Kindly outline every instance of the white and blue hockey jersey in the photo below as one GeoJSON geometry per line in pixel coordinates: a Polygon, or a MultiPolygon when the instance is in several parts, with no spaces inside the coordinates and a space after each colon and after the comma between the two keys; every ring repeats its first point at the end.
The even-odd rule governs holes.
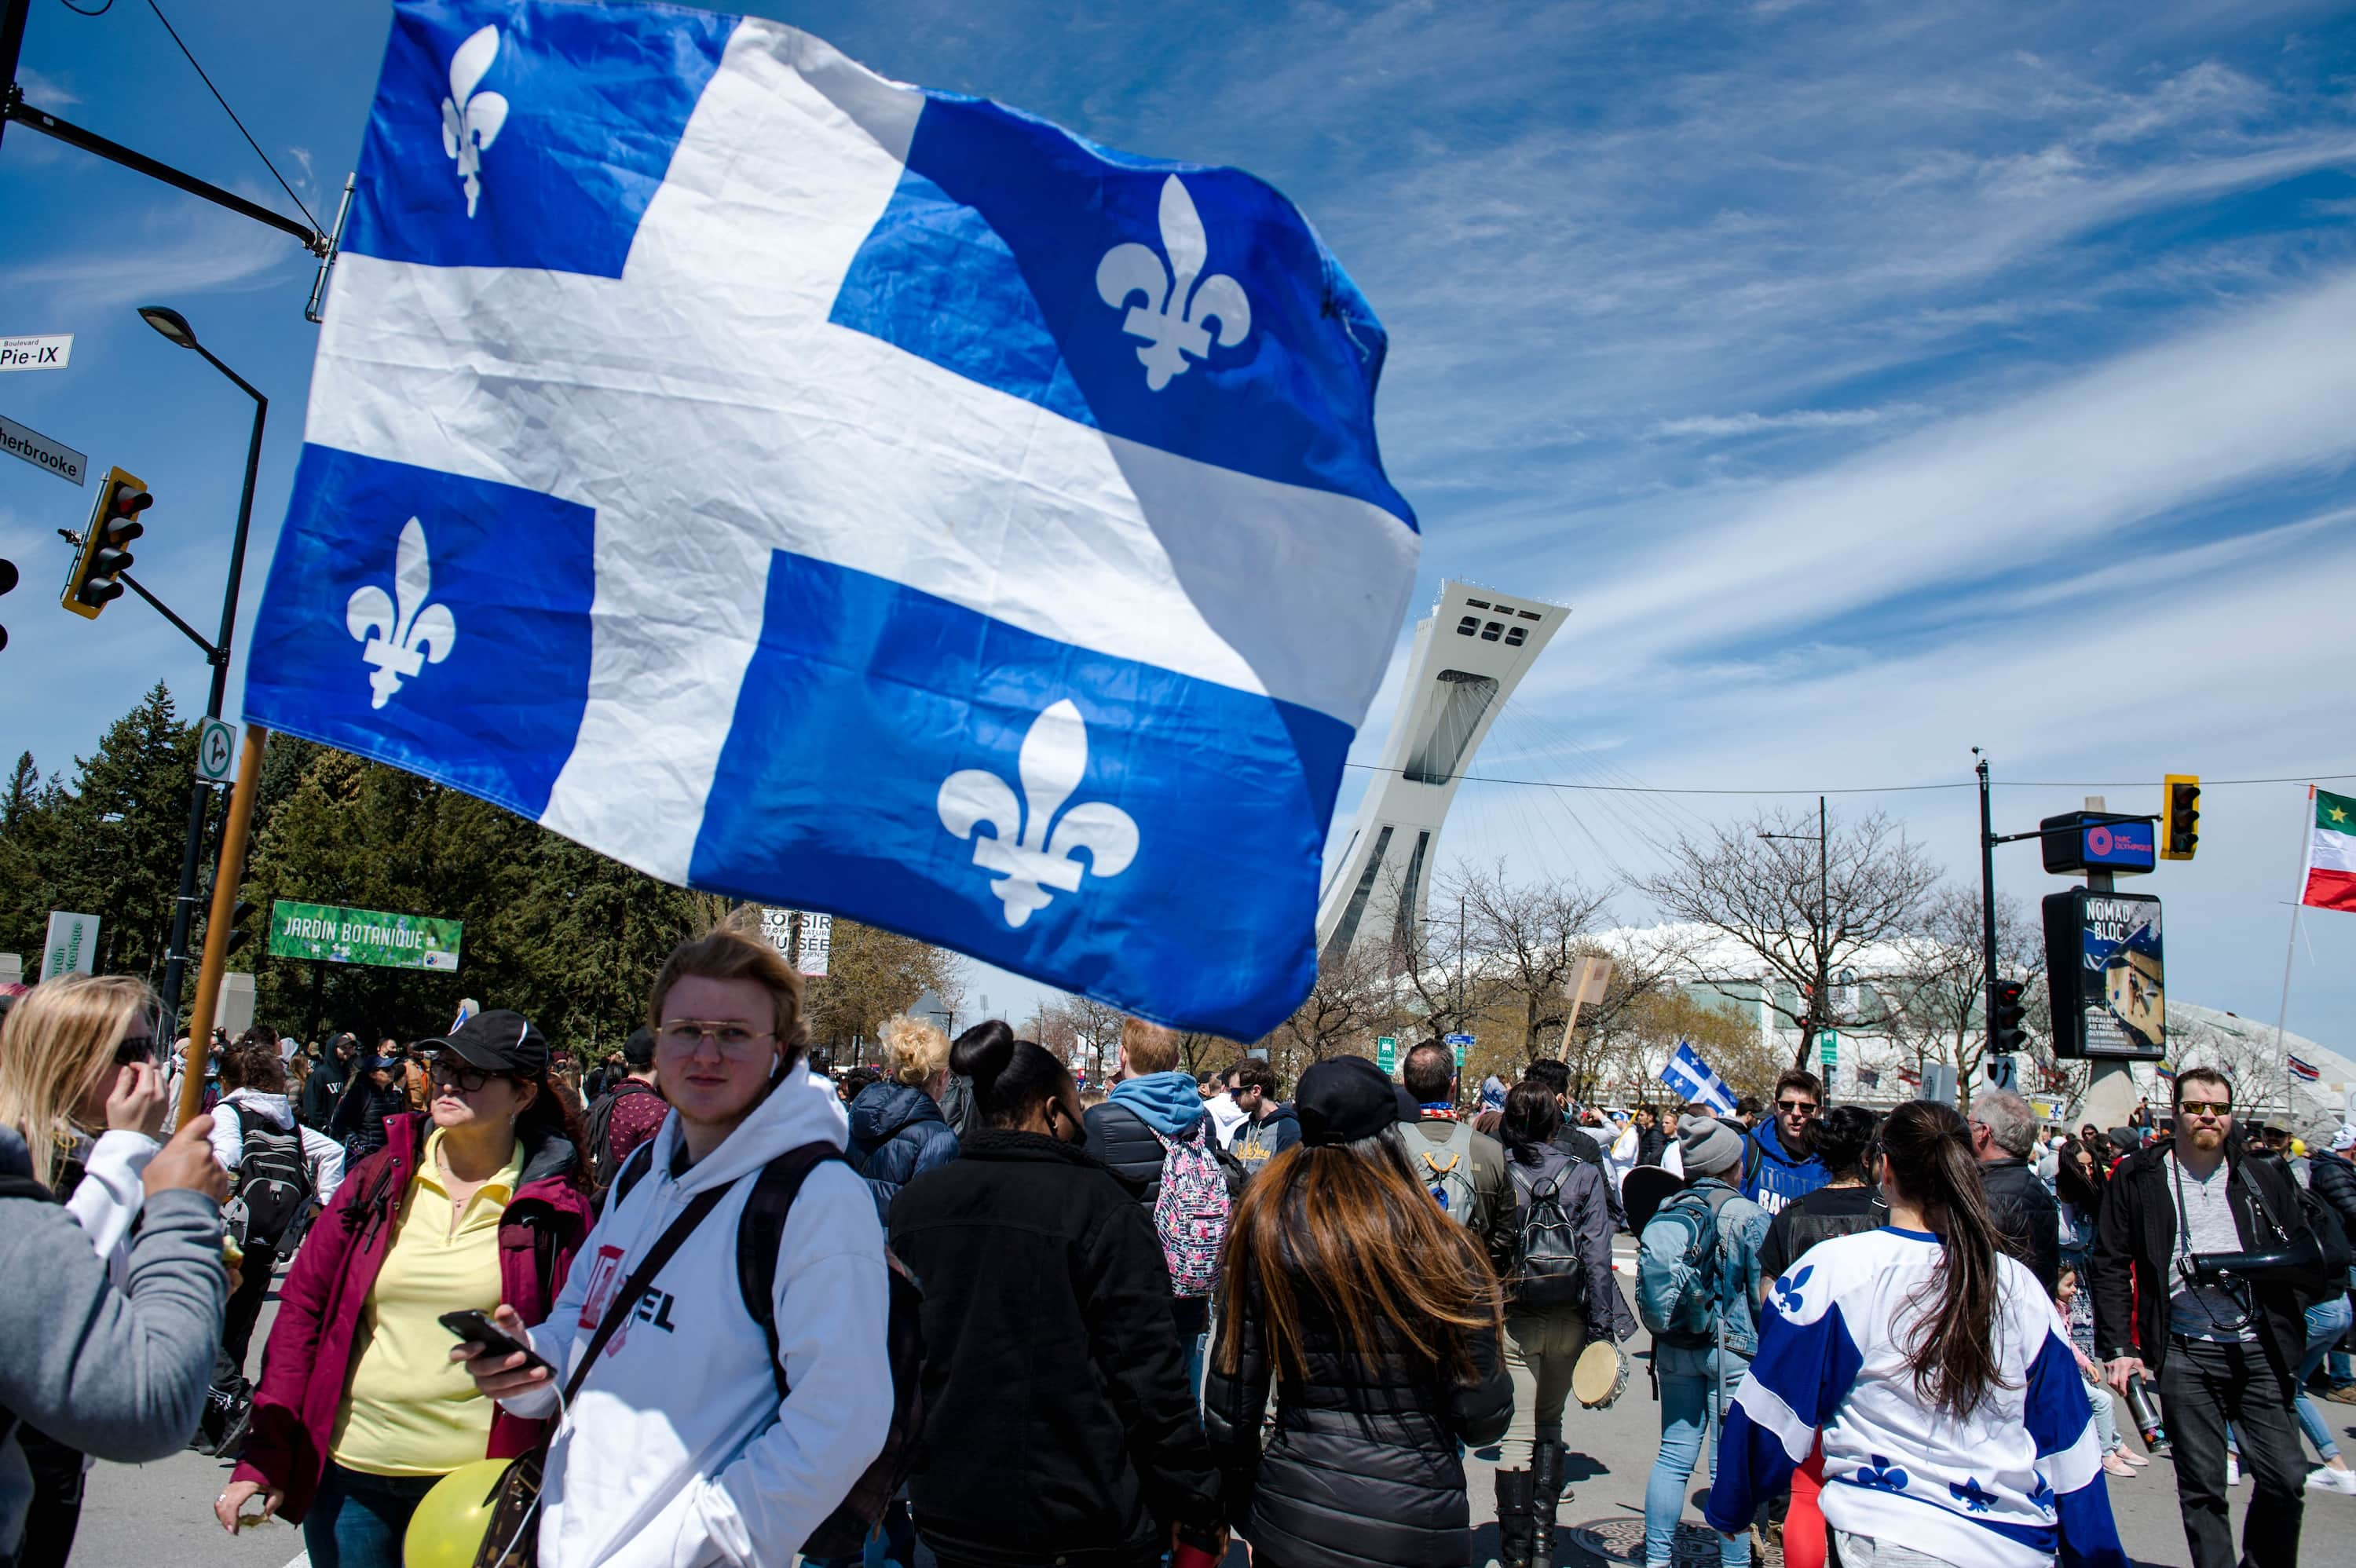
{"type": "Polygon", "coordinates": [[[1963,1421],[1936,1410],[1916,1388],[1907,1355],[1914,1327],[1935,1302],[1942,1242],[1931,1233],[1888,1228],[1822,1243],[1809,1250],[1769,1291],[1758,1355],[1728,1413],[1707,1519],[1719,1530],[1745,1529],[1758,1501],[1781,1488],[1822,1432],[1824,1459],[1823,1514],[1833,1528],[1902,1543],[1951,1563],[1997,1568],[2040,1568],[2058,1558],[2066,1568],[2128,1568],[2111,1514],[2091,1412],[2065,1326],[2030,1271],[2001,1255],[1997,1350],[2002,1382],[1963,1421]]]}

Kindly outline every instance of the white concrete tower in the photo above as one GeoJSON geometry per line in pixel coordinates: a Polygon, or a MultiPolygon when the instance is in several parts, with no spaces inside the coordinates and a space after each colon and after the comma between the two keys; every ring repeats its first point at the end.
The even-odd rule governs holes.
{"type": "Polygon", "coordinates": [[[1443,581],[1433,613],[1418,624],[1408,671],[1377,774],[1365,792],[1350,835],[1327,864],[1316,921],[1321,957],[1365,946],[1403,955],[1426,914],[1440,827],[1465,771],[1512,691],[1569,613],[1568,608],[1457,581],[1443,581]]]}

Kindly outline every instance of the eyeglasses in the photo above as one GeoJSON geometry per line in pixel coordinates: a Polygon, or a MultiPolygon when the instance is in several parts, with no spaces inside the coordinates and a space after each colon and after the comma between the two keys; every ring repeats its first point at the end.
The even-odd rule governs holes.
{"type": "Polygon", "coordinates": [[[132,1066],[143,1062],[152,1062],[156,1060],[158,1050],[156,1040],[146,1036],[136,1036],[124,1039],[116,1047],[113,1057],[114,1065],[118,1067],[132,1066]]]}
{"type": "Polygon", "coordinates": [[[2178,1107],[2179,1114],[2192,1115],[2223,1116],[2232,1114],[2233,1106],[2231,1101],[2206,1101],[2186,1100],[2179,1102],[2178,1107]]]}
{"type": "Polygon", "coordinates": [[[455,1087],[463,1093],[470,1093],[480,1092],[491,1080],[508,1075],[496,1070],[477,1069],[446,1055],[436,1054],[429,1062],[426,1072],[434,1082],[455,1087]]]}
{"type": "Polygon", "coordinates": [[[1777,1103],[1778,1109],[1787,1114],[1804,1116],[1811,1116],[1816,1114],[1819,1108],[1815,1104],[1798,1101],[1779,1101],[1777,1103]]]}
{"type": "Polygon", "coordinates": [[[722,1056],[737,1061],[752,1061],[766,1053],[774,1039],[774,1031],[755,1031],[738,1021],[710,1023],[681,1019],[664,1023],[658,1035],[658,1042],[661,1049],[684,1056],[695,1052],[703,1040],[710,1038],[722,1056]]]}

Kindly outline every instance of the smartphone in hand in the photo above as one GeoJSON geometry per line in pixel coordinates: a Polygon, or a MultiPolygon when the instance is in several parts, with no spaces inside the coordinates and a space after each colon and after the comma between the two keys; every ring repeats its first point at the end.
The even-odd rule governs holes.
{"type": "Polygon", "coordinates": [[[527,1359],[524,1368],[538,1367],[553,1371],[552,1367],[528,1344],[505,1329],[488,1314],[477,1308],[440,1314],[438,1321],[459,1339],[482,1345],[486,1354],[523,1354],[527,1359]]]}

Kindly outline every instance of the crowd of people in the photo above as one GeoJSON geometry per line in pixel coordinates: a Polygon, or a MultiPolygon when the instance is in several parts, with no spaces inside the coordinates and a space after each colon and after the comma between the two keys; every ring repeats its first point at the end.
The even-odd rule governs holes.
{"type": "Polygon", "coordinates": [[[15,998],[0,1043],[0,1568],[64,1563],[91,1460],[153,1460],[191,1441],[235,1465],[212,1511],[230,1533],[273,1516],[298,1523],[314,1568],[393,1568],[416,1522],[469,1519],[497,1561],[556,1567],[915,1558],[918,1540],[948,1568],[1205,1568],[1239,1538],[1259,1568],[1452,1568],[1476,1561],[1464,1456],[1494,1445],[1494,1561],[1507,1568],[1568,1562],[1558,1518],[1580,1416],[1620,1397],[1641,1325],[1660,1423],[1644,1506],[1646,1563],[1668,1568],[1703,1469],[1702,1519],[1730,1565],[1772,1537],[1798,1568],[2124,1566],[2107,1489],[2167,1455],[2196,1568],[2290,1568],[2307,1491],[2356,1491],[2316,1401],[2356,1403],[2346,1363],[2356,1127],[2299,1140],[2238,1125],[2230,1081],[2188,1066],[2166,1111],[2067,1136],[2006,1093],[1876,1113],[1827,1102],[1813,1073],[1785,1072],[1767,1104],[1605,1112],[1576,1104],[1568,1070],[1544,1059],[1466,1097],[1449,1047],[1410,1049],[1395,1082],[1361,1057],[1321,1060],[1286,1087],[1260,1057],[1190,1072],[1176,1034],[1133,1019],[1101,1083],[994,1019],[960,1032],[894,1019],[880,1070],[812,1071],[799,976],[759,936],[726,926],[678,948],[651,984],[646,1024],[581,1081],[530,1019],[469,1003],[446,1035],[405,1045],[339,1034],[316,1051],[257,1029],[209,1051],[203,1112],[177,1129],[165,1021],[138,981],[69,976],[15,998]],[[2254,1487],[2238,1552],[2226,1500],[2244,1472],[2254,1487]],[[250,1342],[274,1279],[279,1306],[250,1384],[250,1342]]]}

